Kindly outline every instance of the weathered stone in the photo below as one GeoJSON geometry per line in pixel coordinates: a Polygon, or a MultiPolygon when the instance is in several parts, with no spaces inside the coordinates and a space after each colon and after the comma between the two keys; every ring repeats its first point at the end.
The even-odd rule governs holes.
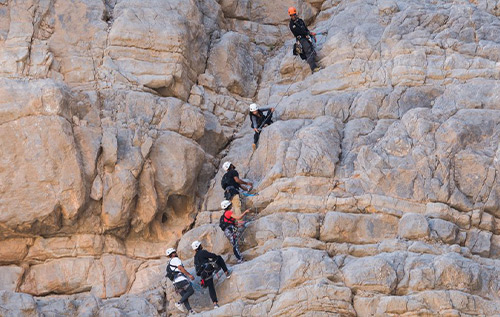
{"type": "Polygon", "coordinates": [[[3,290],[15,292],[17,289],[21,280],[24,270],[20,267],[11,265],[13,266],[0,266],[0,290],[3,290]]]}
{"type": "Polygon", "coordinates": [[[97,175],[94,180],[92,184],[91,192],[90,197],[91,198],[94,200],[98,201],[102,199],[103,193],[103,185],[102,178],[98,175],[97,175]]]}
{"type": "MultiPolygon", "coordinates": [[[[140,263],[139,261],[131,260],[124,256],[104,255],[100,261],[103,268],[103,273],[105,289],[101,297],[111,298],[112,297],[117,297],[124,294],[129,290],[132,283],[135,278],[135,273],[140,263]]],[[[92,278],[90,275],[88,279],[92,278]]]]}
{"type": "Polygon", "coordinates": [[[156,261],[149,261],[143,264],[137,269],[137,273],[135,275],[135,279],[129,290],[129,294],[138,294],[148,290],[158,288],[161,284],[166,272],[166,262],[164,261],[154,260],[156,261]]]}
{"type": "Polygon", "coordinates": [[[346,263],[342,271],[346,285],[350,288],[356,290],[374,291],[388,294],[392,292],[397,285],[397,274],[393,267],[382,257],[368,257],[370,258],[352,259],[346,263]]]}
{"type": "Polygon", "coordinates": [[[430,232],[429,228],[429,224],[424,216],[419,214],[405,214],[401,219],[399,223],[398,230],[398,236],[408,239],[419,239],[428,237],[430,232]]]}
{"type": "Polygon", "coordinates": [[[473,229],[469,231],[465,245],[470,249],[472,253],[477,254],[481,256],[488,257],[490,253],[491,245],[491,240],[492,234],[491,232],[476,230],[478,229],[473,229]]]}
{"type": "Polygon", "coordinates": [[[397,234],[397,228],[398,218],[386,215],[365,215],[347,214],[335,212],[330,212],[326,214],[323,226],[321,227],[320,240],[329,242],[371,243],[385,239],[395,238],[397,234]]]}
{"type": "Polygon", "coordinates": [[[221,3],[222,9],[225,15],[231,18],[248,19],[264,24],[277,24],[286,21],[288,17],[287,17],[285,9],[286,8],[292,5],[296,5],[301,15],[307,20],[311,18],[316,12],[315,8],[311,4],[319,1],[305,1],[301,0],[296,3],[286,0],[282,0],[274,2],[260,1],[250,2],[246,0],[223,0],[221,3]]]}
{"type": "Polygon", "coordinates": [[[275,315],[280,315],[295,316],[311,314],[331,314],[331,312],[344,316],[356,316],[356,312],[351,304],[352,295],[351,290],[345,287],[337,287],[327,280],[317,280],[306,283],[298,290],[290,290],[279,295],[275,301],[270,314],[275,315]]]}
{"type": "Polygon", "coordinates": [[[142,1],[129,0],[116,4],[114,10],[114,22],[109,33],[109,46],[106,51],[106,67],[115,70],[129,81],[154,89],[165,95],[174,95],[183,99],[187,99],[191,86],[196,80],[197,75],[203,71],[207,57],[208,41],[203,23],[203,16],[194,1],[183,1],[161,2],[150,0],[146,3],[142,1]],[[157,54],[149,54],[150,49],[156,50],[157,54]],[[179,67],[182,63],[186,67],[179,67]],[[153,11],[148,8],[157,8],[153,11]]]}
{"type": "Polygon", "coordinates": [[[138,199],[135,212],[134,218],[132,221],[132,225],[134,226],[134,230],[137,232],[141,230],[152,221],[158,209],[157,200],[157,196],[156,191],[154,185],[154,172],[153,168],[148,161],[144,166],[139,179],[138,199]]]}
{"type": "Polygon", "coordinates": [[[103,198],[101,219],[107,229],[112,229],[128,225],[130,214],[132,210],[133,204],[137,194],[137,180],[128,169],[122,169],[119,165],[112,174],[106,173],[103,180],[103,198]]]}
{"type": "Polygon", "coordinates": [[[7,316],[17,316],[21,315],[28,316],[38,316],[37,311],[37,306],[35,301],[33,297],[27,294],[19,293],[15,293],[10,291],[0,290],[0,314],[7,316]]]}
{"type": "Polygon", "coordinates": [[[251,43],[249,37],[233,32],[228,32],[221,37],[220,42],[216,43],[212,49],[208,62],[208,66],[207,71],[216,78],[216,84],[219,89],[223,87],[232,93],[247,97],[254,97],[258,86],[258,78],[262,67],[255,58],[260,54],[255,45],[251,43]]]}
{"type": "Polygon", "coordinates": [[[109,172],[113,172],[115,165],[117,161],[117,154],[118,146],[117,141],[116,132],[110,129],[106,129],[108,130],[104,130],[101,142],[102,150],[103,148],[102,155],[102,159],[104,166],[109,172]]]}
{"type": "Polygon", "coordinates": [[[82,235],[74,235],[70,237],[58,237],[46,239],[42,238],[37,238],[32,246],[29,250],[27,257],[30,260],[44,261],[50,259],[66,257],[87,256],[97,256],[102,254],[105,240],[104,237],[97,235],[84,234],[82,235]]]}
{"type": "Polygon", "coordinates": [[[439,239],[445,243],[453,244],[457,242],[458,235],[459,229],[456,225],[450,222],[444,220],[438,219],[430,219],[429,224],[433,235],[436,235],[439,239]]]}
{"type": "Polygon", "coordinates": [[[89,271],[93,263],[93,258],[75,258],[73,259],[61,259],[55,260],[41,264],[31,266],[28,270],[25,277],[24,282],[21,286],[20,290],[26,293],[39,296],[51,293],[60,294],[71,294],[91,290],[93,283],[95,283],[96,276],[89,276],[89,271]]]}
{"type": "Polygon", "coordinates": [[[28,252],[28,247],[33,243],[33,239],[19,238],[11,238],[13,239],[2,240],[0,243],[0,263],[15,263],[21,261],[25,257],[28,252]]]}
{"type": "Polygon", "coordinates": [[[0,204],[6,212],[0,213],[0,221],[10,227],[28,230],[35,222],[46,223],[49,231],[59,228],[59,218],[71,221],[76,217],[85,200],[85,191],[82,171],[74,141],[71,126],[65,119],[55,116],[30,116],[6,123],[0,126],[0,144],[2,149],[2,161],[4,166],[11,166],[0,171],[2,197],[0,204]],[[23,161],[17,160],[17,157],[23,157],[23,161]],[[54,185],[48,186],[48,182],[54,185]],[[51,220],[51,214],[55,219],[51,220]]]}
{"type": "Polygon", "coordinates": [[[75,315],[76,313],[76,308],[74,302],[67,298],[59,300],[53,300],[49,299],[47,300],[37,301],[37,309],[40,314],[45,315],[66,315],[64,314],[75,315]]]}

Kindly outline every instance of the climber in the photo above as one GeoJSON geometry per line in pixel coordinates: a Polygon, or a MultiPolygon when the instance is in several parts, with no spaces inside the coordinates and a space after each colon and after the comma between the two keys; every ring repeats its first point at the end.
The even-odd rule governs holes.
{"type": "Polygon", "coordinates": [[[227,267],[222,257],[213,253],[204,250],[199,241],[194,241],[191,246],[195,252],[194,261],[195,266],[197,275],[201,277],[204,284],[209,290],[209,294],[215,308],[219,307],[216,293],[213,278],[213,276],[221,267],[225,274],[228,279],[231,277],[231,271],[227,267]]]}
{"type": "Polygon", "coordinates": [[[187,277],[194,281],[195,277],[186,271],[174,248],[170,248],[166,250],[166,254],[170,259],[170,260],[167,266],[167,276],[169,273],[169,267],[173,273],[174,277],[173,281],[176,292],[181,295],[181,299],[174,305],[181,311],[185,312],[182,305],[183,303],[185,307],[190,314],[194,314],[196,313],[191,307],[188,300],[190,296],[194,294],[194,289],[187,277]]]}
{"type": "Polygon", "coordinates": [[[269,125],[273,123],[272,118],[272,114],[275,109],[273,108],[258,108],[258,104],[252,103],[249,108],[250,108],[250,114],[251,126],[254,131],[254,142],[252,145],[254,152],[257,147],[258,141],[263,127],[269,125]],[[266,115],[263,113],[266,112],[266,115]]]}
{"type": "Polygon", "coordinates": [[[251,182],[246,182],[239,178],[239,174],[236,170],[234,165],[228,161],[223,164],[223,168],[226,172],[223,176],[221,180],[221,185],[224,191],[224,195],[225,199],[231,201],[234,207],[234,212],[238,217],[241,213],[241,203],[240,199],[239,190],[241,188],[249,193],[252,189],[253,185],[251,182]]]}
{"type": "Polygon", "coordinates": [[[219,225],[221,229],[230,242],[233,247],[233,252],[239,263],[243,263],[243,258],[239,249],[238,243],[240,231],[238,229],[245,221],[241,221],[246,214],[250,212],[249,208],[239,216],[234,215],[231,209],[232,205],[230,201],[225,200],[221,202],[221,207],[224,211],[220,219],[219,225]]]}
{"type": "Polygon", "coordinates": [[[291,19],[289,25],[291,31],[296,38],[296,45],[301,47],[303,52],[310,67],[312,72],[316,72],[320,70],[315,61],[316,53],[313,47],[312,40],[317,34],[309,31],[304,21],[297,16],[297,11],[295,7],[291,7],[287,10],[291,19]]]}

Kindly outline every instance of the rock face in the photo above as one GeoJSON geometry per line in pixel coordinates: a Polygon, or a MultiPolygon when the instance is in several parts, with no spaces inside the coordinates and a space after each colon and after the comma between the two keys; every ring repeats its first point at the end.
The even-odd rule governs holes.
{"type": "Polygon", "coordinates": [[[191,303],[203,316],[300,316],[497,315],[500,310],[500,51],[500,12],[493,1],[315,0],[209,0],[205,1],[183,0],[0,0],[0,287],[0,316],[75,315],[90,316],[129,315],[178,315],[174,305],[179,298],[170,282],[165,281],[166,248],[176,247],[187,268],[193,273],[191,242],[199,239],[207,249],[222,255],[233,269],[232,279],[216,278],[216,287],[221,307],[213,311],[207,291],[196,281],[191,303]],[[222,162],[230,160],[243,178],[251,180],[258,195],[245,198],[244,204],[255,212],[240,244],[246,261],[236,265],[231,246],[217,225],[220,215],[222,162]],[[321,71],[311,74],[307,64],[291,54],[293,39],[288,29],[287,8],[293,4],[317,36],[316,44],[321,71]],[[247,105],[253,102],[275,108],[274,123],[262,131],[258,148],[253,152],[247,105]]]}

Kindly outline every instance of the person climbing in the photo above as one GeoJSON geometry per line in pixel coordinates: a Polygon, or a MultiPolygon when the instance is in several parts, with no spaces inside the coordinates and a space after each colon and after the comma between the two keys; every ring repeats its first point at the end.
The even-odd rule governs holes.
{"type": "Polygon", "coordinates": [[[228,280],[231,276],[231,271],[227,267],[222,257],[203,249],[202,244],[198,241],[194,241],[191,246],[194,251],[196,252],[194,258],[194,262],[197,274],[197,275],[201,277],[204,284],[209,290],[209,294],[215,308],[219,307],[213,279],[213,275],[220,267],[224,272],[228,280]]]}
{"type": "Polygon", "coordinates": [[[239,239],[239,224],[244,221],[241,221],[246,214],[250,212],[249,208],[239,216],[234,215],[231,209],[232,205],[230,201],[225,200],[221,202],[221,207],[224,211],[222,216],[221,216],[219,225],[230,242],[233,247],[233,252],[239,263],[243,263],[243,258],[239,249],[238,243],[239,239]]]}
{"type": "Polygon", "coordinates": [[[264,126],[269,125],[273,123],[272,119],[272,115],[275,109],[271,107],[272,108],[259,108],[257,104],[253,103],[249,106],[250,110],[250,114],[251,126],[254,131],[254,142],[252,145],[253,150],[255,151],[259,140],[260,134],[264,126]],[[266,112],[266,115],[263,113],[266,112]]]}
{"type": "Polygon", "coordinates": [[[240,198],[239,191],[240,187],[248,192],[252,190],[253,184],[250,182],[246,182],[239,178],[239,174],[234,165],[228,161],[223,164],[223,168],[226,172],[223,176],[221,180],[221,185],[224,191],[224,195],[225,199],[231,201],[234,207],[234,214],[238,216],[241,214],[241,206],[242,204],[240,198]]]}
{"type": "Polygon", "coordinates": [[[312,72],[316,72],[320,70],[315,61],[316,53],[313,47],[312,42],[312,37],[316,37],[316,33],[309,31],[304,21],[298,17],[296,8],[291,6],[288,10],[289,15],[291,19],[289,25],[291,31],[296,38],[296,44],[301,46],[304,54],[305,54],[306,60],[310,67],[312,72]]]}
{"type": "Polygon", "coordinates": [[[196,279],[183,267],[182,261],[177,257],[176,249],[172,248],[166,249],[166,255],[171,259],[167,265],[167,277],[169,272],[169,271],[173,271],[173,284],[176,291],[181,295],[181,299],[174,305],[181,311],[184,312],[183,303],[185,307],[190,314],[195,314],[196,312],[192,309],[188,300],[190,296],[194,294],[194,289],[187,277],[188,277],[192,280],[196,279]]]}

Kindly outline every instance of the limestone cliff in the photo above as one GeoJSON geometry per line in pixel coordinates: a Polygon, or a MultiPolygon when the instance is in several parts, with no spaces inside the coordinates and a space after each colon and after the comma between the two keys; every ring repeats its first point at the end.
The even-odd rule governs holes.
{"type": "Polygon", "coordinates": [[[330,316],[499,315],[500,307],[500,3],[491,0],[0,0],[0,316],[43,316],[178,315],[173,304],[179,297],[164,277],[167,247],[176,247],[187,267],[192,268],[191,241],[200,239],[209,250],[223,254],[234,270],[232,279],[219,278],[217,286],[221,307],[213,311],[206,290],[199,288],[190,301],[205,316],[330,316]],[[228,242],[217,225],[220,214],[222,162],[233,161],[241,176],[254,182],[259,195],[247,198],[245,204],[257,212],[241,243],[247,262],[237,265],[228,242]],[[294,5],[317,36],[319,72],[312,74],[307,64],[291,54],[294,40],[288,29],[287,7],[294,5]],[[275,123],[263,130],[257,150],[253,153],[247,106],[253,102],[276,108],[275,123]]]}

